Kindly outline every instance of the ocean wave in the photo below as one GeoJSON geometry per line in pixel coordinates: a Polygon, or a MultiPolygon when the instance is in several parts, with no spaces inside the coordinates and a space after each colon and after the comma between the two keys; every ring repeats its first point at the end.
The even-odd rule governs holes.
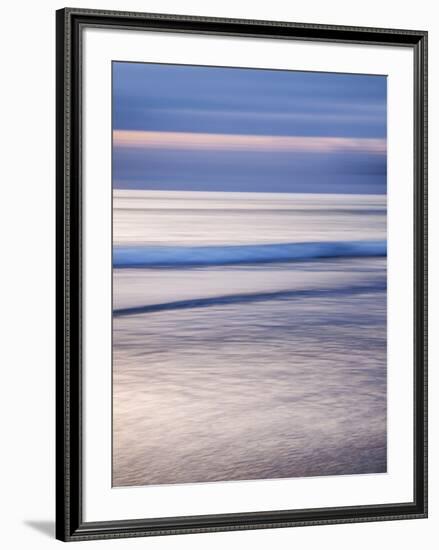
{"type": "Polygon", "coordinates": [[[301,260],[325,258],[386,256],[387,252],[386,241],[335,241],[333,242],[310,242],[271,244],[215,246],[126,246],[113,248],[113,266],[117,268],[140,267],[184,267],[264,263],[287,262],[301,260]]]}
{"type": "Polygon", "coordinates": [[[188,299],[162,303],[136,306],[116,309],[113,310],[113,317],[123,317],[127,316],[160,312],[174,310],[206,308],[214,306],[224,306],[243,303],[263,302],[273,300],[332,297],[384,291],[386,288],[386,281],[377,281],[373,283],[346,287],[332,288],[318,288],[272,291],[253,293],[246,293],[214,296],[210,297],[188,299]]]}

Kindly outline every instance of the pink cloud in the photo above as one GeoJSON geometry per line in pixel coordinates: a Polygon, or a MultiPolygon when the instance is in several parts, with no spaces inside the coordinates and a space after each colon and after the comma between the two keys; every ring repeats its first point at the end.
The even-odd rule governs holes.
{"type": "Polygon", "coordinates": [[[282,136],[246,135],[199,133],[183,132],[165,132],[143,131],[113,130],[113,142],[115,147],[124,148],[151,149],[186,150],[235,151],[319,153],[353,152],[377,154],[386,154],[386,140],[378,138],[355,138],[282,136]]]}

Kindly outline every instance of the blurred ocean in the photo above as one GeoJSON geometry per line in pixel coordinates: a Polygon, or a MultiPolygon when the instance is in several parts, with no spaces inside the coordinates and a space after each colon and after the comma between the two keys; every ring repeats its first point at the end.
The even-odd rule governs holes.
{"type": "Polygon", "coordinates": [[[386,472],[386,197],[382,195],[343,195],[177,192],[114,190],[113,201],[113,486],[123,486],[386,472]]]}

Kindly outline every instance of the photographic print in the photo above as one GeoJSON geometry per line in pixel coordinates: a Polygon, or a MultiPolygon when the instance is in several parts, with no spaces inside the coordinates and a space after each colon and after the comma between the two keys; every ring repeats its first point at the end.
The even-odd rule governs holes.
{"type": "Polygon", "coordinates": [[[428,516],[427,406],[427,31],[64,8],[56,13],[56,124],[57,250],[56,343],[56,537],[63,542],[423,518],[428,516]]]}
{"type": "Polygon", "coordinates": [[[386,76],[123,62],[115,61],[112,66],[113,186],[113,487],[379,473],[386,473],[386,76]]]}

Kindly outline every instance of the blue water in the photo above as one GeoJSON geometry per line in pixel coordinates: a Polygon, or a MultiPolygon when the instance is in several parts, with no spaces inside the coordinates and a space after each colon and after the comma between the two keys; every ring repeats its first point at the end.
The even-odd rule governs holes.
{"type": "Polygon", "coordinates": [[[264,244],[259,245],[203,246],[135,246],[113,247],[113,264],[114,268],[133,267],[162,267],[224,265],[259,263],[285,262],[297,260],[325,258],[386,256],[386,241],[343,241],[264,244]]]}
{"type": "Polygon", "coordinates": [[[113,486],[266,479],[385,472],[387,467],[386,394],[386,197],[296,196],[118,192],[114,199],[113,298],[113,486]]]}

